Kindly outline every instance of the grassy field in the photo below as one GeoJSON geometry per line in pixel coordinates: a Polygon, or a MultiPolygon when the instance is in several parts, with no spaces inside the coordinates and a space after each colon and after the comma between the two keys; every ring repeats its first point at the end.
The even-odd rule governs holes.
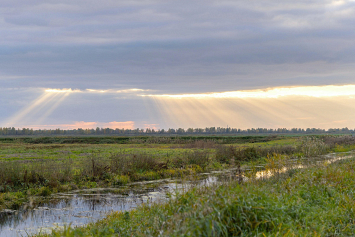
{"type": "Polygon", "coordinates": [[[53,193],[76,189],[119,186],[130,182],[168,178],[183,178],[194,174],[216,170],[221,170],[238,166],[242,167],[259,164],[266,165],[275,154],[292,159],[301,159],[327,153],[332,151],[341,152],[354,149],[355,139],[350,136],[287,137],[268,136],[250,137],[184,137],[133,137],[128,138],[102,137],[58,137],[40,138],[36,137],[26,138],[0,138],[0,209],[16,209],[32,197],[48,196],[53,193]]]}

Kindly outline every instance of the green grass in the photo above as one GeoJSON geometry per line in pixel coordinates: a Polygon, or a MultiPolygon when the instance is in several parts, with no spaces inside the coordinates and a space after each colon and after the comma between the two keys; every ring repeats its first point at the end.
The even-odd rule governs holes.
{"type": "Polygon", "coordinates": [[[208,136],[132,136],[128,137],[120,136],[62,136],[55,136],[45,137],[41,136],[17,137],[16,136],[10,137],[0,137],[0,143],[15,143],[38,144],[183,144],[190,143],[194,141],[199,141],[212,140],[217,143],[222,144],[242,143],[246,143],[263,142],[282,138],[285,136],[269,135],[262,135],[258,136],[254,135],[244,136],[227,135],[221,136],[212,135],[208,136]]]}
{"type": "MultiPolygon", "coordinates": [[[[128,144],[107,144],[103,143],[109,138],[102,137],[100,141],[100,137],[89,138],[70,138],[58,138],[52,137],[50,138],[12,138],[0,139],[0,160],[15,160],[38,159],[48,159],[75,158],[79,158],[83,155],[94,153],[98,153],[102,156],[108,156],[112,153],[116,153],[123,150],[128,153],[131,152],[142,152],[157,155],[170,156],[172,157],[182,155],[186,150],[199,149],[197,148],[187,148],[183,146],[195,141],[193,137],[187,137],[182,144],[168,143],[157,144],[153,143],[141,143],[141,140],[137,139],[136,144],[132,143],[128,144]],[[66,139],[68,139],[73,143],[59,143],[66,139]],[[47,143],[36,143],[37,140],[42,141],[50,141],[47,143]],[[93,143],[89,143],[93,141],[98,141],[98,144],[93,143]]],[[[224,143],[234,145],[238,147],[252,147],[280,145],[295,145],[299,143],[299,139],[280,136],[281,137],[269,137],[265,136],[256,137],[248,136],[246,137],[237,137],[238,140],[227,137],[218,137],[214,138],[218,145],[218,141],[224,143]],[[222,139],[231,139],[226,141],[222,139]],[[228,143],[229,141],[233,143],[228,143]]],[[[210,137],[197,137],[202,141],[212,141],[210,137]]],[[[213,153],[214,149],[209,149],[209,152],[213,153]]],[[[117,138],[120,139],[127,139],[125,138],[117,138]]]]}
{"type": "Polygon", "coordinates": [[[129,212],[116,212],[102,220],[81,228],[67,228],[63,231],[55,232],[51,236],[188,236],[353,236],[355,232],[355,159],[338,162],[327,166],[323,165],[302,170],[293,170],[280,176],[268,180],[248,182],[241,185],[236,182],[230,182],[223,185],[218,185],[210,187],[196,188],[180,195],[164,204],[143,205],[129,212]]]}
{"type": "Polygon", "coordinates": [[[15,160],[38,159],[46,159],[75,158],[81,158],[81,156],[86,156],[94,153],[106,157],[113,153],[115,153],[123,151],[127,153],[136,152],[142,152],[156,155],[173,156],[177,156],[190,149],[175,147],[170,146],[172,145],[160,144],[149,145],[141,144],[63,144],[59,145],[45,144],[24,144],[20,143],[10,144],[0,144],[0,160],[15,160]]]}

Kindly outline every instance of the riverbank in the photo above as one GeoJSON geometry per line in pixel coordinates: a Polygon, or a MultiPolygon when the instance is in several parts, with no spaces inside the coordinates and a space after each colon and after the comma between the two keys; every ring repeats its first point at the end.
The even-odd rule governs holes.
{"type": "Polygon", "coordinates": [[[340,160],[330,165],[325,162],[305,169],[294,169],[280,175],[274,176],[269,179],[263,180],[254,179],[239,185],[239,181],[232,181],[224,184],[197,188],[178,195],[164,204],[143,205],[134,210],[127,212],[117,212],[100,221],[81,228],[67,228],[63,231],[55,232],[50,236],[199,236],[334,236],[352,236],[355,231],[355,204],[354,200],[355,186],[355,159],[340,160]]]}

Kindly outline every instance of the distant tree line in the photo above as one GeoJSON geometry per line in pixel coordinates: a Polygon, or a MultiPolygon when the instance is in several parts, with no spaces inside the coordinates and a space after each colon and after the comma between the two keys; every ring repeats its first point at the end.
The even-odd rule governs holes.
{"type": "Polygon", "coordinates": [[[13,127],[9,128],[0,128],[0,135],[74,135],[123,135],[121,136],[130,135],[198,135],[221,134],[295,134],[335,134],[339,133],[346,134],[351,134],[355,133],[354,129],[342,128],[332,128],[327,130],[316,128],[309,128],[305,129],[299,128],[294,128],[290,129],[284,128],[271,129],[263,128],[240,129],[234,128],[209,127],[203,128],[190,128],[186,129],[182,128],[175,129],[171,128],[167,129],[153,129],[149,128],[143,129],[121,129],[101,128],[97,127],[96,129],[80,129],[82,128],[68,130],[60,129],[40,129],[36,130],[28,128],[17,129],[13,127]]]}

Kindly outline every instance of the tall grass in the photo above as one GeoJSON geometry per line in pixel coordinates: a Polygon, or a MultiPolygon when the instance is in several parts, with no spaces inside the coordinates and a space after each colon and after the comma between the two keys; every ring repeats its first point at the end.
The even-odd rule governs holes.
{"type": "Polygon", "coordinates": [[[298,147],[299,150],[307,157],[315,156],[327,153],[330,149],[330,144],[327,144],[322,140],[315,137],[304,137],[302,140],[301,144],[298,147]]]}
{"type": "Polygon", "coordinates": [[[74,159],[51,160],[53,159],[20,161],[4,161],[0,162],[0,193],[5,192],[44,186],[51,188],[56,188],[62,184],[70,183],[85,185],[85,181],[106,183],[107,186],[118,176],[129,176],[129,180],[134,181],[164,178],[174,175],[180,176],[182,169],[190,169],[194,167],[201,171],[205,170],[212,161],[208,152],[195,150],[196,151],[187,151],[183,153],[178,157],[157,157],[146,152],[142,152],[130,153],[120,152],[112,154],[108,157],[104,157],[97,155],[91,155],[87,157],[74,159]],[[150,172],[155,172],[156,174],[152,176],[150,172]],[[149,172],[148,176],[144,175],[149,172]]]}
{"type": "Polygon", "coordinates": [[[76,229],[68,228],[64,231],[56,231],[50,236],[188,236],[352,236],[355,232],[355,203],[354,199],[355,187],[355,159],[341,161],[330,165],[322,164],[302,170],[296,169],[270,179],[244,183],[240,185],[237,181],[228,182],[223,185],[218,185],[193,189],[185,193],[180,193],[176,197],[163,204],[155,204],[143,205],[129,212],[116,212],[96,223],[76,229]]]}

